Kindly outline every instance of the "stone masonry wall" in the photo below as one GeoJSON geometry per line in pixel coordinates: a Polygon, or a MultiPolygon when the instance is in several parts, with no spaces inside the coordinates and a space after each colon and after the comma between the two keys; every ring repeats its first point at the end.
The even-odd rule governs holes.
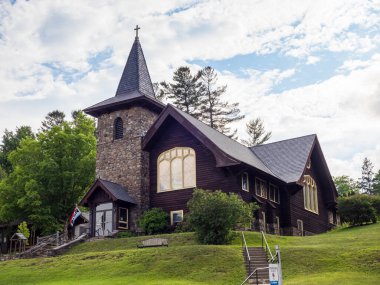
{"type": "Polygon", "coordinates": [[[113,112],[108,114],[104,114],[98,118],[97,135],[96,177],[120,184],[125,187],[130,195],[134,198],[138,205],[130,209],[129,216],[131,230],[137,230],[136,221],[141,212],[149,208],[149,153],[141,151],[141,144],[142,138],[154,122],[158,115],[144,108],[135,106],[127,109],[113,112]],[[114,121],[119,116],[123,121],[123,131],[124,135],[122,139],[114,140],[114,121]]]}

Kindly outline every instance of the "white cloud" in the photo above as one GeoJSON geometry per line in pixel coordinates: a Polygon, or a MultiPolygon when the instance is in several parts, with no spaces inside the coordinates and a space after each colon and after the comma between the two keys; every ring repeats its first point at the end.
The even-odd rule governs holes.
{"type": "MultiPolygon", "coordinates": [[[[54,109],[64,110],[68,114],[71,110],[89,106],[114,95],[121,73],[134,38],[133,27],[137,24],[141,25],[140,37],[153,81],[170,80],[174,68],[192,59],[226,59],[237,55],[256,53],[256,55],[275,53],[301,58],[303,63],[316,64],[323,58],[317,52],[332,51],[347,51],[357,54],[373,51],[380,45],[379,1],[305,1],[301,0],[273,1],[111,1],[47,1],[19,1],[13,6],[6,1],[0,2],[0,115],[0,134],[5,128],[14,129],[16,125],[29,124],[36,129],[46,113],[54,109]],[[97,70],[91,70],[89,59],[103,50],[112,50],[109,60],[97,70]],[[65,73],[83,75],[73,82],[65,81],[65,73]],[[54,65],[57,70],[50,69],[46,64],[54,65]]],[[[340,70],[345,72],[320,83],[272,95],[272,88],[287,79],[296,77],[299,71],[297,66],[284,70],[276,69],[261,71],[253,67],[246,71],[246,78],[239,78],[235,75],[221,70],[221,82],[228,84],[229,95],[239,102],[247,118],[261,116],[276,139],[285,138],[317,132],[333,172],[340,173],[354,158],[368,154],[376,155],[379,138],[379,118],[378,111],[380,107],[378,79],[379,57],[374,57],[367,61],[347,60],[340,70]]]]}

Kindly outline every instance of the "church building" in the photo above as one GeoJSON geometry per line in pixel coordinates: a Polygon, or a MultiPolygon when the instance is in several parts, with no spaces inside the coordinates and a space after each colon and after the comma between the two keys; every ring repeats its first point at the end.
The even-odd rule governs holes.
{"type": "Polygon", "coordinates": [[[246,202],[256,202],[260,207],[256,214],[254,229],[281,235],[306,235],[322,233],[330,229],[340,221],[336,213],[337,193],[318,139],[314,134],[261,145],[249,148],[233,140],[186,113],[169,104],[165,105],[155,98],[153,87],[137,32],[136,36],[115,95],[84,110],[88,114],[97,118],[97,135],[96,180],[79,204],[89,208],[90,236],[107,236],[119,231],[139,231],[137,223],[138,218],[145,210],[155,207],[163,208],[169,215],[172,226],[182,221],[194,188],[198,188],[235,193],[246,202]]]}

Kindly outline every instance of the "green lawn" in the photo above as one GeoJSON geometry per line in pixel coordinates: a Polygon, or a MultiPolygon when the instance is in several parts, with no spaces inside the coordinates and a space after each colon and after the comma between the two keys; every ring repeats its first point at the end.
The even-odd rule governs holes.
{"type": "MultiPolygon", "coordinates": [[[[245,275],[239,237],[229,246],[206,246],[197,244],[192,233],[184,234],[162,235],[168,238],[170,246],[166,248],[156,248],[136,249],[136,243],[145,237],[138,237],[89,242],[77,246],[65,255],[53,258],[41,258],[11,261],[0,263],[0,284],[150,284],[239,284],[245,275]]],[[[266,236],[270,245],[280,244],[283,262],[284,283],[288,285],[295,284],[321,285],[334,284],[379,284],[380,276],[380,223],[361,227],[339,229],[325,234],[309,237],[290,237],[266,236]]],[[[262,242],[258,233],[247,232],[246,236],[249,246],[258,245],[262,242]]]]}

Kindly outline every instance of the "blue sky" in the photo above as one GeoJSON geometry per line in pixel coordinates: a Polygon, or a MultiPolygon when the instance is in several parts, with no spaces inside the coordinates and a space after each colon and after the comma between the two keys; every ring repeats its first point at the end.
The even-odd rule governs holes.
{"type": "Polygon", "coordinates": [[[0,2],[0,122],[0,136],[6,128],[12,130],[21,125],[30,125],[37,131],[41,121],[50,110],[59,109],[69,114],[73,110],[87,107],[114,95],[134,37],[136,24],[141,25],[140,38],[152,80],[158,82],[163,80],[170,81],[174,69],[182,65],[189,65],[194,72],[209,64],[218,72],[220,85],[228,85],[225,101],[238,102],[245,119],[234,126],[242,139],[245,135],[244,125],[249,120],[260,116],[264,120],[266,128],[273,133],[271,141],[317,133],[333,176],[345,174],[359,177],[362,160],[367,156],[374,162],[376,170],[380,167],[380,1],[304,1],[298,0],[238,1],[196,1],[192,0],[162,1],[147,0],[139,1],[86,0],[78,1],[4,1],[0,2]]]}

